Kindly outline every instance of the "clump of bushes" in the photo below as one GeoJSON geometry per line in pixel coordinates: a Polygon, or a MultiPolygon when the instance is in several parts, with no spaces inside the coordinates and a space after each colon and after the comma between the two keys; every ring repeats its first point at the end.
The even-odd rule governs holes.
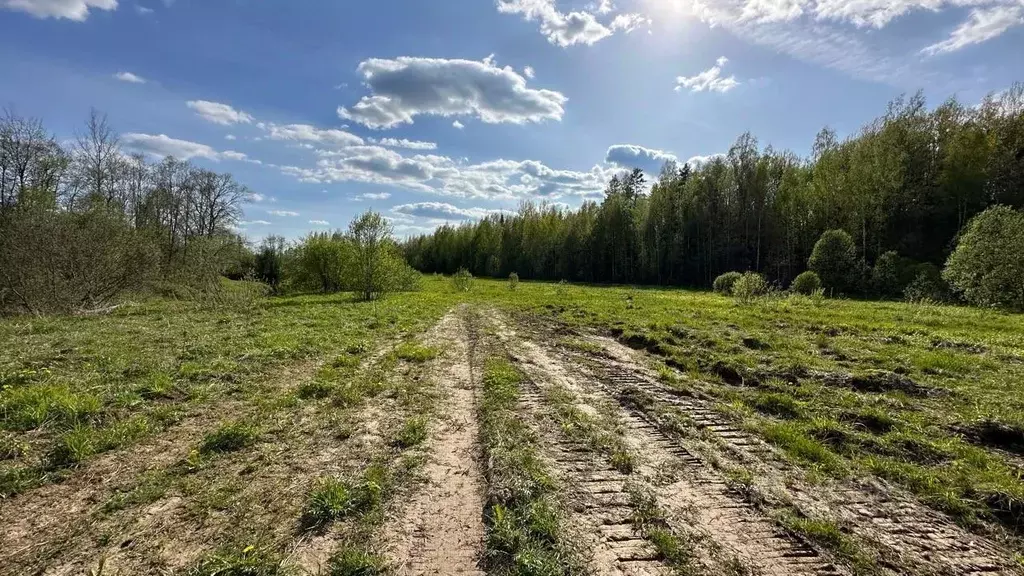
{"type": "Polygon", "coordinates": [[[847,292],[856,288],[857,278],[860,267],[856,254],[856,247],[850,235],[843,230],[829,230],[824,232],[813,248],[812,253],[808,261],[808,268],[818,275],[824,287],[840,292],[847,292]]]}
{"type": "Polygon", "coordinates": [[[1024,310],[1024,228],[1024,212],[1004,206],[995,206],[974,217],[967,225],[959,238],[956,248],[949,258],[942,276],[949,284],[971,304],[1004,308],[1017,311],[1024,310]]]}
{"type": "Polygon", "coordinates": [[[733,285],[732,290],[733,296],[743,303],[748,303],[762,296],[766,295],[769,291],[769,284],[762,275],[755,272],[748,271],[739,277],[733,285]]]}
{"type": "Polygon", "coordinates": [[[913,267],[914,278],[904,290],[904,296],[907,301],[914,302],[942,302],[949,299],[948,287],[942,276],[938,267],[929,263],[923,263],[913,267]]]}
{"type": "Polygon", "coordinates": [[[519,283],[519,277],[516,272],[512,272],[509,276],[508,281],[508,287],[510,291],[514,291],[518,289],[519,283]]]}
{"type": "Polygon", "coordinates": [[[810,271],[805,271],[796,277],[791,284],[790,290],[794,293],[811,296],[821,289],[821,280],[817,273],[810,271]]]}
{"type": "Polygon", "coordinates": [[[734,271],[722,274],[716,278],[713,284],[713,288],[716,293],[727,295],[732,295],[735,283],[741,278],[742,274],[734,271]]]}
{"type": "Polygon", "coordinates": [[[472,289],[473,275],[465,268],[461,268],[453,275],[452,280],[453,286],[457,292],[468,292],[472,289]]]}

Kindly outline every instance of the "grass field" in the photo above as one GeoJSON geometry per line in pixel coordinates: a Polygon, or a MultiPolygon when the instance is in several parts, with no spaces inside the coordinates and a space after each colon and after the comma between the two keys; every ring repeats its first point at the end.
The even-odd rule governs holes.
{"type": "Polygon", "coordinates": [[[394,295],[377,304],[356,302],[348,295],[280,297],[215,304],[160,300],[127,304],[102,317],[15,317],[0,321],[0,574],[378,574],[383,573],[596,574],[902,574],[1021,573],[1024,543],[1024,317],[971,308],[780,297],[747,303],[704,292],[521,282],[514,291],[504,282],[475,279],[469,292],[456,291],[445,278],[427,278],[423,292],[394,295]]]}

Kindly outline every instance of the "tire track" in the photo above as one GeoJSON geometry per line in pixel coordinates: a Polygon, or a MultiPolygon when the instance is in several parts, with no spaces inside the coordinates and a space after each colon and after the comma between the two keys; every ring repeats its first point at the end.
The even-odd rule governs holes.
{"type": "MultiPolygon", "coordinates": [[[[779,530],[773,522],[733,493],[726,481],[715,474],[699,459],[664,435],[655,427],[628,411],[619,409],[619,418],[626,426],[625,440],[637,449],[645,463],[643,467],[649,477],[665,467],[678,471],[672,481],[655,489],[658,504],[667,510],[675,526],[697,536],[694,540],[705,553],[702,563],[716,567],[708,573],[722,573],[722,568],[730,560],[758,573],[770,575],[838,575],[843,573],[810,546],[779,530]]],[[[598,401],[613,401],[614,395],[598,381],[580,373],[579,369],[561,360],[538,345],[518,338],[513,331],[498,318],[493,317],[508,346],[517,348],[513,356],[534,382],[553,382],[565,385],[583,397],[589,396],[598,401]]],[[[596,511],[604,504],[614,511],[626,495],[622,488],[607,484],[609,478],[618,473],[607,464],[601,470],[586,460],[595,458],[591,452],[589,457],[575,456],[566,461],[566,468],[592,474],[597,472],[595,486],[611,492],[597,499],[596,511]]],[[[627,508],[626,515],[617,517],[612,513],[609,520],[615,522],[609,536],[622,534],[623,520],[631,515],[627,508]]],[[[543,400],[534,396],[535,410],[543,400]]],[[[569,450],[563,445],[560,450],[574,454],[569,450]]],[[[637,545],[637,551],[648,549],[637,545]]]]}
{"type": "MultiPolygon", "coordinates": [[[[853,535],[877,548],[885,562],[901,572],[909,570],[919,573],[958,575],[1021,574],[1020,570],[1011,563],[1010,554],[984,538],[962,529],[943,515],[896,493],[893,489],[879,484],[870,491],[847,485],[834,489],[811,485],[792,479],[785,483],[785,491],[798,510],[807,511],[825,510],[838,522],[849,527],[853,535]]],[[[611,351],[611,358],[571,351],[566,354],[593,368],[593,376],[608,393],[616,397],[629,388],[641,390],[663,404],[676,409],[701,428],[713,434],[729,447],[758,465],[758,473],[778,475],[784,473],[800,476],[796,468],[781,460],[774,450],[759,438],[736,427],[703,399],[681,395],[660,383],[643,369],[628,361],[629,352],[618,348],[618,344],[601,339],[593,339],[611,351]]],[[[638,409],[636,415],[651,424],[658,424],[651,416],[638,409]]],[[[684,442],[675,437],[673,443],[685,451],[684,442]]]]}
{"type": "Polygon", "coordinates": [[[434,330],[429,343],[446,351],[449,361],[437,363],[430,376],[447,399],[441,412],[446,421],[445,426],[431,443],[431,456],[423,471],[427,484],[414,494],[401,518],[384,529],[392,543],[390,556],[398,574],[419,575],[483,575],[478,565],[483,551],[484,529],[482,514],[485,504],[485,484],[480,464],[479,427],[477,416],[479,396],[478,383],[473,380],[470,365],[470,346],[464,311],[448,314],[434,330]]]}

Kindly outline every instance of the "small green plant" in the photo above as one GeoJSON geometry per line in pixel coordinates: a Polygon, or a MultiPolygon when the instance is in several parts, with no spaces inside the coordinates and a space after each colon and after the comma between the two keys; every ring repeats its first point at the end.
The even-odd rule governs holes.
{"type": "Polygon", "coordinates": [[[752,302],[758,298],[767,294],[769,290],[769,286],[764,277],[757,273],[753,272],[746,272],[734,282],[732,289],[733,296],[739,301],[744,304],[752,302]]]}
{"type": "Polygon", "coordinates": [[[188,576],[279,576],[283,574],[282,565],[282,559],[267,548],[250,545],[240,551],[236,550],[227,550],[209,555],[187,572],[188,576]]]}
{"type": "Polygon", "coordinates": [[[714,292],[724,295],[732,295],[735,283],[741,278],[742,274],[738,272],[728,272],[719,276],[714,280],[713,287],[714,292]]]}
{"type": "Polygon", "coordinates": [[[352,483],[341,479],[329,477],[319,480],[315,488],[310,493],[304,518],[307,524],[313,526],[321,526],[341,518],[366,512],[380,505],[382,492],[382,486],[378,483],[367,478],[357,483],[352,483]]]}
{"type": "Polygon", "coordinates": [[[427,362],[437,357],[438,351],[436,348],[424,346],[413,343],[404,343],[397,348],[395,352],[396,357],[402,360],[419,363],[427,362]]]}
{"type": "Polygon", "coordinates": [[[413,417],[406,421],[397,435],[393,443],[396,446],[403,449],[412,447],[420,444],[426,439],[428,434],[426,419],[421,417],[413,417]]]}
{"type": "Polygon", "coordinates": [[[457,292],[469,292],[472,288],[474,277],[466,268],[460,268],[452,277],[452,281],[454,288],[457,292]]]}
{"type": "Polygon", "coordinates": [[[825,296],[825,288],[818,288],[811,293],[810,296],[811,301],[816,307],[820,307],[824,304],[825,296]]]}
{"type": "Polygon", "coordinates": [[[508,289],[511,291],[516,291],[519,286],[519,275],[515,272],[511,272],[508,278],[508,289]]]}
{"type": "Polygon", "coordinates": [[[811,295],[821,288],[821,281],[816,272],[810,271],[805,271],[796,277],[791,284],[790,290],[794,293],[806,295],[811,295]]]}
{"type": "Polygon", "coordinates": [[[225,425],[205,436],[200,448],[200,452],[205,454],[236,451],[253,443],[258,437],[258,431],[251,425],[241,422],[233,422],[225,425]]]}
{"type": "Polygon", "coordinates": [[[334,554],[329,561],[328,576],[377,576],[386,574],[386,560],[377,554],[356,548],[347,547],[334,554]]]}

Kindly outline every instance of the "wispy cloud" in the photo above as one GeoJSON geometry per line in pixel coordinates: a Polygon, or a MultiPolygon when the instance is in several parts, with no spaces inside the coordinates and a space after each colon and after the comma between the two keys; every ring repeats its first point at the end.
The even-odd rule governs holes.
{"type": "Polygon", "coordinates": [[[250,114],[235,109],[229,105],[220,103],[200,100],[186,102],[187,106],[207,121],[217,124],[224,125],[230,125],[243,123],[247,124],[253,122],[253,118],[250,114]]]}
{"type": "Polygon", "coordinates": [[[301,215],[297,212],[285,210],[267,210],[267,213],[275,216],[284,217],[296,217],[301,215]]]}
{"type": "Polygon", "coordinates": [[[728,63],[728,59],[724,56],[717,59],[716,64],[710,68],[701,72],[695,76],[687,77],[679,76],[676,80],[677,85],[674,90],[679,91],[685,88],[693,92],[711,91],[716,92],[725,93],[741,84],[734,76],[722,77],[722,68],[728,63]]]}
{"type": "Polygon", "coordinates": [[[147,80],[135,74],[125,71],[121,71],[113,76],[118,80],[129,83],[141,84],[145,84],[147,80]]]}

